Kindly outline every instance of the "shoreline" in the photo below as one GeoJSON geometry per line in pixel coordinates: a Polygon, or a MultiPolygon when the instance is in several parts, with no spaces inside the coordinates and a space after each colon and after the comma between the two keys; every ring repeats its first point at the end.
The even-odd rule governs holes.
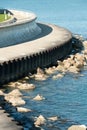
{"type": "MultiPolygon", "coordinates": [[[[73,47],[74,47],[74,52],[71,54],[74,55],[74,57],[71,56],[71,58],[73,62],[73,58],[75,57],[76,58],[76,55],[79,56],[81,55],[82,56],[82,54],[84,54],[84,56],[86,56],[87,57],[87,53],[86,52],[87,52],[87,50],[86,50],[87,48],[86,48],[87,46],[84,46],[84,47],[82,45],[84,45],[84,44],[81,44],[82,42],[83,41],[83,43],[87,42],[87,41],[83,41],[83,39],[79,41],[81,41],[81,43],[80,42],[78,43],[78,39],[77,39],[77,42],[75,40],[74,41],[75,42],[73,47]],[[85,48],[84,50],[83,48],[85,48]],[[77,55],[79,53],[79,55],[77,55]]],[[[65,61],[65,59],[62,61],[60,63],[57,67],[52,67],[50,68],[50,71],[48,67],[48,72],[50,73],[48,75],[49,75],[55,72],[54,71],[58,71],[58,66],[60,66],[61,65],[61,67],[63,67],[63,63],[61,63],[65,61]],[[50,72],[51,72],[51,73],[50,72]]],[[[17,81],[16,84],[14,82],[12,87],[15,90],[15,89],[18,89],[18,87],[17,86],[19,86],[19,90],[21,90],[22,89],[22,84],[24,84],[24,83],[23,83],[24,81],[27,81],[27,78],[29,79],[29,77],[25,77],[25,80],[24,80],[23,82],[21,81],[21,85],[20,84],[17,84],[17,81]]],[[[42,78],[44,78],[45,75],[44,75],[44,72],[39,69],[37,73],[38,76],[36,76],[36,80],[41,79],[41,80],[44,80],[42,78]],[[43,76],[41,77],[41,75],[43,76]]],[[[77,68],[79,67],[80,71],[78,71],[77,70],[75,71],[74,70],[69,72],[69,73],[75,73],[76,74],[76,73],[80,73],[81,70],[83,68],[84,65],[86,65],[87,66],[87,64],[83,64],[81,65],[80,63],[79,66],[77,68]]],[[[60,69],[59,72],[60,72],[60,74],[62,74],[62,75],[68,72],[67,71],[65,71],[62,69],[62,71],[60,69]]],[[[62,76],[61,75],[56,75],[54,74],[55,77],[54,77],[54,79],[57,79],[57,78],[62,78],[62,76]]],[[[34,125],[34,123],[32,124],[32,129],[33,129],[33,127],[35,127],[34,125]]],[[[66,58],[68,61],[70,61],[70,59],[68,59],[68,57],[66,58]]],[[[25,82],[25,86],[27,85],[27,82],[25,82]]],[[[87,58],[85,59],[87,63],[87,58]]],[[[33,78],[35,78],[36,73],[33,78]]],[[[83,57],[83,61],[85,62],[83,57]]],[[[81,57],[80,57],[80,60],[81,60],[81,57]]],[[[39,129],[40,129],[40,126],[39,126],[39,129]]],[[[37,129],[37,126],[36,129],[37,129]]],[[[9,84],[8,85],[9,86],[9,84]]],[[[25,88],[27,88],[25,87],[25,88]]],[[[32,111],[31,112],[32,113],[32,111]]],[[[68,66],[68,65],[67,65],[68,66]]],[[[32,78],[32,77],[31,77],[32,78]]],[[[43,100],[43,99],[42,99],[43,100]]],[[[8,103],[7,103],[8,104],[8,103]]],[[[27,120],[27,119],[26,119],[27,120]]],[[[27,122],[27,121],[26,121],[27,122]]],[[[34,122],[34,121],[33,121],[34,122]]],[[[25,123],[26,124],[26,123],[25,123]]],[[[43,124],[44,125],[44,124],[43,124]]]]}

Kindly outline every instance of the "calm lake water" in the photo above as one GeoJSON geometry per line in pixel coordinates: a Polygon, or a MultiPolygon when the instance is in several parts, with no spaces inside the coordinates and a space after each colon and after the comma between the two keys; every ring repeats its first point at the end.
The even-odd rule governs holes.
{"type": "MultiPolygon", "coordinates": [[[[35,116],[39,116],[40,114],[46,117],[46,118],[52,116],[57,116],[61,119],[59,121],[53,122],[48,123],[48,125],[44,126],[45,130],[67,130],[68,127],[73,124],[83,124],[87,125],[87,78],[86,80],[87,74],[87,69],[84,69],[81,73],[81,74],[76,75],[70,74],[66,74],[62,79],[54,80],[53,80],[51,75],[46,81],[41,82],[32,80],[31,79],[30,83],[34,83],[36,85],[36,89],[33,91],[22,91],[24,95],[31,97],[29,98],[25,98],[25,99],[27,103],[25,106],[28,108],[30,108],[35,111],[31,114],[28,115],[32,117],[32,118],[35,116]],[[47,99],[40,102],[33,101],[31,100],[35,95],[40,94],[46,98],[47,99]]],[[[22,10],[35,12],[38,17],[37,21],[51,23],[62,26],[69,29],[72,32],[76,34],[80,34],[86,38],[87,38],[87,0],[61,0],[13,0],[3,0],[5,1],[0,1],[0,4],[1,8],[6,8],[22,10]]]]}

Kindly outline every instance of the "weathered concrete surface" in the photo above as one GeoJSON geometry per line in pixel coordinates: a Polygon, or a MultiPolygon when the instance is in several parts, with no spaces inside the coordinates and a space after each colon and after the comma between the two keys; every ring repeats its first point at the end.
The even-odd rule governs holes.
{"type": "Polygon", "coordinates": [[[32,38],[41,33],[41,30],[35,21],[36,19],[36,15],[33,13],[25,12],[21,11],[11,10],[11,11],[14,15],[11,16],[14,18],[10,18],[9,21],[5,21],[6,22],[4,25],[4,21],[2,24],[0,24],[0,47],[4,47],[14,45],[28,41],[32,38]]]}
{"type": "Polygon", "coordinates": [[[19,78],[23,77],[27,75],[33,71],[35,71],[38,67],[43,68],[53,64],[58,60],[63,58],[67,55],[68,55],[71,50],[72,46],[72,41],[71,43],[72,38],[72,34],[67,30],[63,28],[59,27],[55,25],[49,24],[48,25],[44,24],[38,23],[38,25],[41,29],[43,31],[39,35],[35,37],[30,41],[15,45],[7,47],[1,48],[0,49],[0,84],[4,84],[10,82],[8,81],[13,81],[18,79],[19,78]]]}
{"type": "MultiPolygon", "coordinates": [[[[59,47],[65,44],[71,40],[72,39],[72,35],[69,31],[65,29],[51,24],[47,25],[43,24],[40,24],[41,29],[42,28],[45,28],[40,35],[39,37],[39,35],[35,38],[37,39],[31,40],[33,41],[26,42],[22,44],[19,44],[12,46],[1,48],[0,49],[0,64],[2,61],[2,63],[7,61],[17,59],[23,57],[32,55],[37,53],[40,54],[38,53],[43,52],[50,49],[50,50],[54,48],[59,47]],[[50,31],[48,35],[47,32],[50,27],[51,33],[50,31]]],[[[65,48],[65,51],[69,49],[67,48],[65,48]]],[[[71,44],[70,42],[69,44],[71,44]]]]}
{"type": "Polygon", "coordinates": [[[2,110],[1,106],[0,108],[0,130],[23,130],[23,127],[19,125],[18,124],[15,120],[14,122],[14,119],[10,117],[9,116],[7,113],[6,114],[4,110],[2,110]]]}

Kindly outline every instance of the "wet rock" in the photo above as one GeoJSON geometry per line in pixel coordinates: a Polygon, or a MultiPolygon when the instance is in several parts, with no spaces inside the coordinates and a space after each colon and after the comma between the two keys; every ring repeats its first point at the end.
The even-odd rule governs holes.
{"type": "Polygon", "coordinates": [[[25,80],[29,80],[29,77],[27,76],[23,79],[25,80]]]}
{"type": "Polygon", "coordinates": [[[8,92],[7,96],[13,96],[17,97],[18,96],[22,96],[22,93],[17,89],[12,90],[9,94],[8,92]]]}
{"type": "Polygon", "coordinates": [[[18,84],[17,88],[23,90],[31,90],[35,89],[35,85],[33,84],[24,83],[19,85],[18,84]]]}
{"type": "MultiPolygon", "coordinates": [[[[64,67],[66,69],[70,68],[69,67],[74,65],[75,63],[74,59],[70,58],[67,58],[67,59],[63,61],[64,67]]],[[[74,58],[74,57],[73,56],[73,58],[74,58]]]]}
{"type": "Polygon", "coordinates": [[[86,50],[87,48],[87,41],[84,41],[83,44],[84,49],[86,50]]]}
{"type": "Polygon", "coordinates": [[[72,125],[72,126],[67,129],[69,130],[86,130],[87,127],[84,125],[72,125]]]}
{"type": "Polygon", "coordinates": [[[71,65],[71,63],[67,61],[66,62],[65,64],[64,62],[64,69],[68,69],[71,65]]]}
{"type": "Polygon", "coordinates": [[[76,60],[75,67],[80,69],[81,68],[84,66],[84,62],[82,61],[77,61],[76,60]]]}
{"type": "Polygon", "coordinates": [[[7,96],[5,96],[5,100],[11,103],[12,103],[13,106],[18,106],[26,104],[25,103],[25,101],[20,97],[9,96],[11,95],[7,96]]]}
{"type": "Polygon", "coordinates": [[[9,82],[11,83],[7,84],[7,86],[15,88],[16,87],[16,83],[14,82],[9,82]]]}
{"type": "Polygon", "coordinates": [[[47,78],[47,76],[42,69],[38,68],[37,71],[37,72],[34,76],[35,80],[40,80],[40,81],[48,79],[47,78]]]}
{"type": "Polygon", "coordinates": [[[83,54],[76,53],[75,58],[75,62],[76,60],[81,61],[85,61],[85,58],[83,54]]]}
{"type": "Polygon", "coordinates": [[[37,96],[32,99],[35,100],[40,101],[46,99],[44,97],[38,94],[37,96]]]}
{"type": "Polygon", "coordinates": [[[34,124],[35,124],[36,128],[37,127],[41,125],[45,124],[46,120],[41,114],[36,120],[34,124]]]}
{"type": "Polygon", "coordinates": [[[49,117],[48,120],[55,121],[59,120],[58,119],[58,117],[56,116],[52,117],[49,117]]]}
{"type": "Polygon", "coordinates": [[[37,74],[44,74],[44,72],[41,68],[37,68],[37,74]]]}
{"type": "Polygon", "coordinates": [[[63,78],[64,74],[61,73],[61,74],[54,75],[52,78],[54,79],[63,78]]]}
{"type": "Polygon", "coordinates": [[[33,110],[25,108],[21,107],[17,107],[17,111],[20,112],[31,112],[33,110]]]}
{"type": "Polygon", "coordinates": [[[21,82],[16,82],[12,83],[12,82],[7,85],[14,88],[22,89],[23,90],[28,90],[26,89],[31,90],[35,89],[35,85],[34,84],[30,84],[25,81],[22,80],[21,82]]]}
{"type": "Polygon", "coordinates": [[[7,94],[5,94],[5,100],[11,103],[12,103],[13,107],[14,106],[24,105],[25,103],[25,101],[21,98],[22,94],[18,89],[16,89],[11,92],[7,94]]]}
{"type": "Polygon", "coordinates": [[[85,55],[87,55],[87,49],[85,50],[84,50],[81,52],[85,55]]]}
{"type": "Polygon", "coordinates": [[[56,70],[63,72],[61,71],[66,71],[64,70],[64,66],[58,65],[56,68],[56,70]]]}
{"type": "Polygon", "coordinates": [[[76,66],[72,66],[68,68],[68,71],[72,73],[79,73],[80,72],[80,68],[79,70],[76,66]]]}
{"type": "Polygon", "coordinates": [[[52,67],[46,68],[45,70],[46,74],[52,74],[56,71],[56,67],[54,66],[52,67]]]}
{"type": "Polygon", "coordinates": [[[5,94],[1,89],[0,91],[0,95],[4,95],[5,94]]]}
{"type": "Polygon", "coordinates": [[[58,65],[55,70],[59,71],[60,72],[67,72],[67,69],[64,68],[64,63],[63,62],[59,62],[58,65]]]}
{"type": "Polygon", "coordinates": [[[43,74],[35,74],[34,79],[35,77],[35,81],[36,80],[42,81],[47,79],[47,76],[43,74]]]}

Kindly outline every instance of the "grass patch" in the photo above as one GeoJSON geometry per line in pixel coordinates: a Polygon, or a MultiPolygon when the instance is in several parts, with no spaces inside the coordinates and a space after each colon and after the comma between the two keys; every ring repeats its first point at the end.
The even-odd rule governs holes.
{"type": "Polygon", "coordinates": [[[11,18],[12,17],[7,15],[9,14],[0,14],[0,22],[3,22],[11,18]]]}

